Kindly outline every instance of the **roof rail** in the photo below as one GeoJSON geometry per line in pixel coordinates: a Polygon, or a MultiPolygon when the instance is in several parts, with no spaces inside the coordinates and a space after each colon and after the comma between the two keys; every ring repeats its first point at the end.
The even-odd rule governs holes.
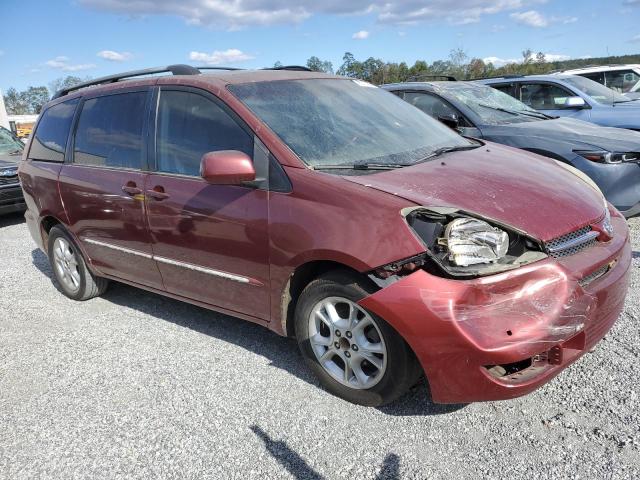
{"type": "Polygon", "coordinates": [[[266,68],[263,68],[263,70],[280,70],[299,71],[303,71],[312,72],[313,70],[305,66],[292,65],[288,65],[286,66],[282,66],[266,68]]]}
{"type": "Polygon", "coordinates": [[[201,71],[204,70],[215,70],[232,71],[236,71],[245,70],[241,68],[227,67],[206,66],[199,66],[194,68],[201,71]]]}
{"type": "Polygon", "coordinates": [[[422,80],[433,79],[431,80],[443,79],[446,81],[457,81],[456,77],[449,75],[441,75],[421,74],[417,74],[407,78],[407,82],[416,82],[422,80]]]}
{"type": "Polygon", "coordinates": [[[476,80],[495,79],[507,79],[522,78],[526,76],[527,75],[519,74],[509,74],[507,75],[490,76],[484,77],[479,77],[471,79],[472,80],[476,80]]]}
{"type": "Polygon", "coordinates": [[[73,91],[92,86],[103,84],[113,83],[130,78],[161,73],[170,72],[174,75],[196,75],[201,73],[197,68],[188,65],[178,64],[164,67],[159,67],[137,70],[98,78],[77,84],[73,86],[64,88],[55,93],[52,99],[58,98],[68,94],[73,91]]]}

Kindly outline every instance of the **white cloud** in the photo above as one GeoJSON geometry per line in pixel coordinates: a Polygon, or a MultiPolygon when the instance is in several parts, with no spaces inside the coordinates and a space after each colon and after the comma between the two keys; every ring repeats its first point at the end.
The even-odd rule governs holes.
{"type": "Polygon", "coordinates": [[[190,52],[189,59],[192,60],[202,62],[207,65],[217,65],[225,63],[231,63],[240,62],[253,59],[254,57],[243,52],[237,49],[228,49],[224,51],[215,51],[209,54],[195,51],[190,52]]]}
{"type": "Polygon", "coordinates": [[[82,4],[88,7],[131,16],[150,15],[172,15],[184,18],[189,24],[210,26],[223,29],[235,29],[253,25],[296,24],[318,14],[341,15],[374,15],[380,23],[399,25],[407,25],[444,20],[454,24],[462,24],[478,22],[483,16],[525,8],[546,2],[548,0],[458,0],[452,4],[451,0],[355,0],[347,1],[341,0],[301,0],[294,2],[286,0],[149,0],[77,0],[82,4]]]}
{"type": "Polygon", "coordinates": [[[564,18],[561,20],[563,24],[568,24],[575,23],[578,21],[578,17],[566,17],[568,18],[564,18]]]}
{"type": "Polygon", "coordinates": [[[627,41],[630,43],[640,43],[640,34],[639,34],[637,35],[636,35],[627,41]]]}
{"type": "Polygon", "coordinates": [[[510,14],[510,17],[516,21],[517,23],[532,27],[539,28],[543,28],[549,26],[549,20],[542,15],[538,12],[534,10],[530,10],[525,12],[519,12],[510,14]]]}
{"type": "Polygon", "coordinates": [[[97,53],[98,57],[111,61],[118,62],[122,62],[130,60],[134,56],[129,52],[119,52],[111,50],[103,50],[97,53]]]}
{"type": "Polygon", "coordinates": [[[52,68],[59,69],[65,71],[78,71],[91,69],[97,66],[94,64],[70,64],[70,59],[65,56],[59,56],[47,61],[46,60],[45,65],[52,68]]]}
{"type": "Polygon", "coordinates": [[[368,38],[370,34],[368,31],[362,30],[353,34],[352,37],[354,39],[363,40],[368,38]]]}
{"type": "MultiPolygon", "coordinates": [[[[492,63],[494,66],[499,67],[512,63],[523,63],[523,57],[517,58],[503,58],[495,56],[490,56],[482,59],[485,63],[492,63]]],[[[545,58],[547,62],[551,62],[568,60],[572,58],[571,56],[562,54],[545,53],[545,58]]],[[[581,58],[589,58],[587,57],[578,57],[581,58]]]]}

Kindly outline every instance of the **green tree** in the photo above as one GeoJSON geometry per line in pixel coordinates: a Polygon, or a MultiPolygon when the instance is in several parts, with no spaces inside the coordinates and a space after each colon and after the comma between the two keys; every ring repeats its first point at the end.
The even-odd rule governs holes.
{"type": "Polygon", "coordinates": [[[29,113],[29,106],[22,92],[18,92],[15,88],[11,87],[6,92],[4,96],[4,101],[7,112],[10,115],[23,115],[29,113]]]}
{"type": "Polygon", "coordinates": [[[30,86],[27,90],[21,93],[25,101],[28,106],[29,112],[33,114],[39,114],[44,106],[50,99],[49,93],[46,87],[43,86],[37,87],[30,86]]]}
{"type": "Polygon", "coordinates": [[[306,65],[310,70],[321,72],[332,74],[334,73],[332,62],[328,61],[321,61],[317,56],[312,56],[307,60],[306,65]]]}
{"type": "Polygon", "coordinates": [[[52,96],[53,95],[62,89],[71,87],[83,82],[89,80],[89,77],[82,78],[75,76],[67,76],[65,77],[60,77],[49,83],[49,90],[52,96]]]}

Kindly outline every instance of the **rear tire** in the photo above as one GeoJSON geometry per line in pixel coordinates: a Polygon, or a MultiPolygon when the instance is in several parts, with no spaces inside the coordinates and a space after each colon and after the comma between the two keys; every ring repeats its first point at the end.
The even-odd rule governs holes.
{"type": "Polygon", "coordinates": [[[366,406],[380,406],[391,402],[403,395],[415,384],[422,373],[413,353],[400,335],[381,318],[359,306],[356,302],[376,291],[375,286],[349,271],[334,271],[323,275],[309,283],[298,299],[295,315],[296,336],[300,350],[307,364],[329,392],[350,402],[366,406]]]}
{"type": "Polygon", "coordinates": [[[108,285],[108,280],[94,275],[90,272],[80,250],[71,237],[61,226],[56,225],[49,231],[48,246],[48,254],[52,270],[53,270],[58,289],[67,297],[79,301],[85,301],[100,295],[105,291],[108,285]]]}

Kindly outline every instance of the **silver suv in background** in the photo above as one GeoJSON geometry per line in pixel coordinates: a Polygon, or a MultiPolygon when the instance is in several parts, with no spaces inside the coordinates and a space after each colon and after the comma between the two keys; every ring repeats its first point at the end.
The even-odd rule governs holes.
{"type": "Polygon", "coordinates": [[[626,65],[593,66],[579,69],[566,70],[561,73],[565,74],[578,75],[600,83],[615,91],[626,95],[631,98],[640,98],[640,64],[628,64],[626,65]]]}

